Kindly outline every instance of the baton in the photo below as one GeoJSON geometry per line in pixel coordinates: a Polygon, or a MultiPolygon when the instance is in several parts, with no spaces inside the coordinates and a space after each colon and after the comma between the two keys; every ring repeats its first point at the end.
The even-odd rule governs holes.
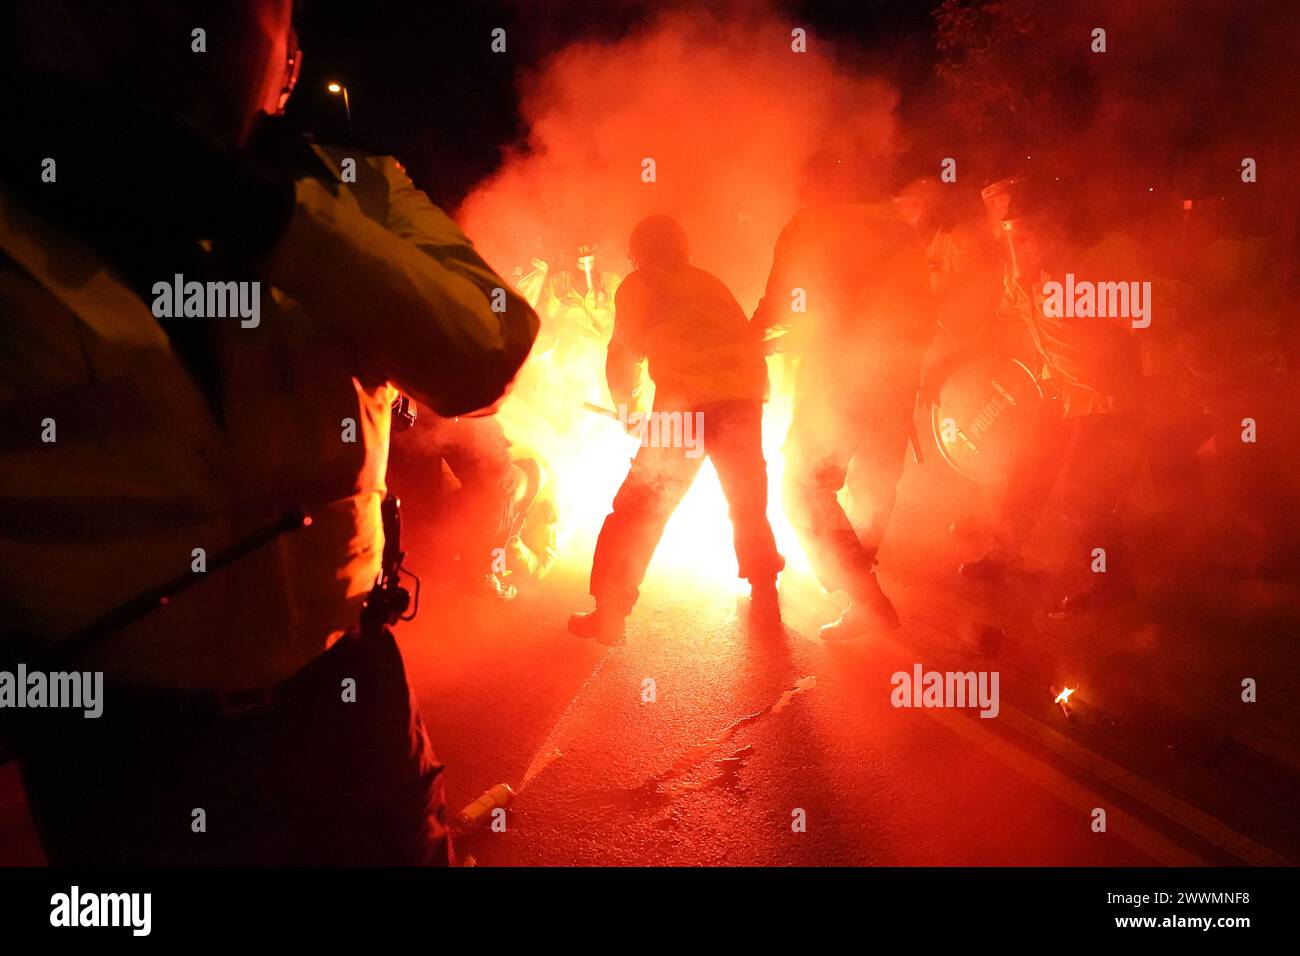
{"type": "MultiPolygon", "coordinates": [[[[69,637],[50,646],[46,652],[52,662],[83,650],[114,634],[157,609],[166,606],[174,596],[205,579],[207,575],[192,573],[182,574],[125,602],[69,637]]],[[[297,509],[289,509],[282,513],[278,520],[254,532],[232,546],[212,557],[208,562],[208,573],[222,569],[285,534],[311,525],[311,517],[297,509]]]]}
{"type": "Polygon", "coordinates": [[[616,411],[588,401],[583,401],[582,406],[587,410],[593,412],[620,422],[623,420],[616,411]]]}

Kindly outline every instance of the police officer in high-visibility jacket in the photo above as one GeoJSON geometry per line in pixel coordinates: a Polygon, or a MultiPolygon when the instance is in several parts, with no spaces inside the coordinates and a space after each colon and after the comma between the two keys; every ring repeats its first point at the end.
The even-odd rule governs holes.
{"type": "MultiPolygon", "coordinates": [[[[1104,608],[1130,593],[1133,567],[1124,540],[1120,509],[1137,463],[1142,365],[1137,333],[1150,323],[1151,296],[1128,298],[1129,280],[1154,274],[1141,246],[1117,228],[1116,215],[1101,217],[1091,210],[1081,187],[1072,198],[1044,174],[1001,179],[983,190],[986,209],[1003,242],[1006,278],[997,317],[1024,326],[1033,345],[1037,375],[1045,398],[1011,468],[995,517],[992,550],[960,566],[963,577],[997,584],[1024,568],[1024,552],[1054,488],[1059,487],[1063,514],[1071,530],[1074,577],[1086,582],[1059,599],[1059,613],[1076,613],[1104,608]],[[1102,292],[1082,316],[1051,301],[1050,290],[1065,280],[1081,289],[1124,288],[1123,309],[1114,309],[1102,292]]],[[[1169,322],[1173,297],[1158,286],[1162,323],[1169,322]]]]}
{"type": "Polygon", "coordinates": [[[787,224],[777,240],[767,287],[751,321],[773,342],[799,358],[791,423],[785,446],[784,494],[786,511],[820,582],[829,591],[845,591],[852,602],[840,619],[821,628],[824,639],[851,638],[877,626],[898,627],[897,613],[876,578],[877,553],[893,508],[896,485],[902,473],[923,355],[934,333],[934,309],[924,244],[892,201],[862,201],[863,179],[850,161],[829,150],[811,156],[805,172],[804,208],[787,224]],[[870,526],[859,536],[837,498],[852,463],[863,469],[872,512],[870,526]]]}
{"type": "Polygon", "coordinates": [[[294,63],[290,0],[239,0],[218,18],[198,16],[199,3],[148,0],[126,15],[81,3],[44,22],[34,4],[3,99],[8,146],[0,163],[0,415],[0,576],[5,644],[47,661],[71,635],[94,634],[64,666],[105,674],[103,717],[27,716],[12,733],[34,819],[48,857],[55,863],[447,863],[451,857],[439,767],[414,707],[398,647],[385,629],[358,634],[357,618],[380,569],[390,410],[397,386],[447,416],[489,406],[504,392],[536,336],[537,317],[394,162],[350,150],[284,150],[285,161],[259,165],[247,147],[258,117],[283,104],[294,63]],[[238,292],[239,315],[212,314],[213,291],[238,292]],[[178,581],[146,614],[133,599],[178,581]],[[202,56],[191,50],[193,25],[207,23],[202,56]]]}

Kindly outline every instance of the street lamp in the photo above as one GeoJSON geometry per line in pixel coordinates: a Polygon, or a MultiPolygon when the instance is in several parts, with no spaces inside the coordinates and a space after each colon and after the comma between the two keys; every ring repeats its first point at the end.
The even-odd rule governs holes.
{"type": "Polygon", "coordinates": [[[327,84],[328,92],[335,95],[342,95],[347,122],[349,137],[352,132],[350,113],[350,105],[348,89],[346,86],[336,81],[332,81],[327,84]]]}

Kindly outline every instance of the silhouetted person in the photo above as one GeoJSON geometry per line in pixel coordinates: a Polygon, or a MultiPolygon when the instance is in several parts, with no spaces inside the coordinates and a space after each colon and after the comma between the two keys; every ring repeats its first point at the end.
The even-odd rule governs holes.
{"type": "MultiPolygon", "coordinates": [[[[990,220],[1003,239],[1005,278],[999,318],[1024,325],[1032,341],[1037,374],[1045,399],[1012,467],[995,519],[993,548],[982,557],[961,565],[961,574],[972,579],[998,582],[1022,565],[1024,550],[1054,489],[1059,486],[1063,512],[1073,537],[1077,571],[1092,567],[1085,586],[1062,598],[1062,611],[1087,611],[1127,593],[1131,585],[1131,558],[1121,536],[1119,508],[1132,479],[1137,459],[1141,362],[1131,316],[1059,314],[1059,309],[1045,307],[1048,283],[1064,281],[1068,274],[1080,288],[1152,277],[1140,246],[1117,229],[1117,222],[1092,222],[1080,212],[1086,199],[1069,200],[1041,178],[1012,177],[990,185],[984,192],[990,220]]],[[[1162,299],[1163,323],[1173,317],[1171,295],[1162,299]]]]}
{"type": "Polygon", "coordinates": [[[896,485],[903,469],[923,355],[934,331],[933,304],[924,243],[892,202],[854,202],[858,184],[846,163],[828,152],[814,156],[805,175],[805,205],[778,237],[766,292],[751,320],[783,349],[797,353],[799,361],[791,423],[785,446],[784,496],[786,512],[822,585],[829,591],[847,591],[852,603],[838,622],[821,628],[824,638],[854,636],[874,624],[898,626],[897,614],[875,577],[876,554],[893,508],[896,485]],[[856,464],[872,510],[868,529],[859,537],[836,496],[845,483],[850,461],[856,464]],[[787,343],[772,334],[788,326],[787,343]]]}
{"type": "Polygon", "coordinates": [[[606,371],[610,391],[628,421],[639,390],[640,363],[645,359],[655,387],[653,412],[641,427],[642,442],[598,537],[589,589],[596,601],[596,611],[570,617],[569,627],[575,634],[608,643],[622,642],[625,621],[639,596],[639,587],[670,516],[689,489],[706,455],[713,461],[729,506],[740,576],[750,581],[754,612],[767,622],[779,618],[775,581],[784,564],[766,516],[767,480],[760,428],[768,381],[762,347],[733,296],[718,278],[690,264],[687,237],[677,221],[662,215],[641,220],[632,233],[629,252],[635,268],[619,287],[606,371]]]}
{"type": "Polygon", "coordinates": [[[434,480],[417,486],[435,503],[436,525],[434,551],[444,555],[438,566],[440,583],[453,592],[507,600],[513,599],[521,588],[540,581],[547,575],[557,560],[559,514],[552,471],[537,450],[510,441],[496,416],[466,416],[453,419],[424,415],[411,434],[414,456],[402,474],[433,471],[434,480]]]}

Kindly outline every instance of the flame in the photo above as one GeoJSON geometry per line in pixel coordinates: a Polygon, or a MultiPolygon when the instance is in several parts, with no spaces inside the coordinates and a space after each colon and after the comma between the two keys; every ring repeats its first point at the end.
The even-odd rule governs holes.
{"type": "MultiPolygon", "coordinates": [[[[536,449],[547,461],[555,478],[560,517],[558,533],[561,560],[589,565],[596,537],[637,447],[637,441],[625,433],[618,422],[580,407],[589,398],[582,388],[591,382],[593,369],[575,375],[571,364],[567,369],[548,369],[546,403],[552,407],[566,406],[577,410],[566,429],[556,429],[543,413],[540,396],[530,398],[525,392],[513,392],[497,412],[510,439],[536,449]]],[[[706,460],[691,487],[669,521],[648,573],[732,588],[742,594],[747,587],[736,578],[736,562],[727,505],[713,465],[706,460]]],[[[792,409],[791,383],[777,360],[769,359],[773,395],[764,410],[763,441],[768,473],[768,514],[780,551],[786,558],[787,570],[809,571],[807,560],[782,507],[783,445],[792,409]]],[[[530,357],[529,362],[550,362],[551,356],[530,357]]]]}
{"type": "Polygon", "coordinates": [[[1076,688],[1065,687],[1054,699],[1054,703],[1060,704],[1064,704],[1068,703],[1069,697],[1078,689],[1076,688]]]}
{"type": "MultiPolygon", "coordinates": [[[[661,565],[718,583],[735,582],[736,566],[727,504],[713,465],[706,461],[690,490],[670,521],[655,558],[661,565]]],[[[774,387],[774,396],[764,408],[763,427],[763,445],[768,475],[768,515],[779,549],[786,559],[788,570],[808,570],[807,559],[782,508],[782,483],[784,468],[783,446],[791,415],[791,395],[784,391],[778,394],[774,387]]]]}

